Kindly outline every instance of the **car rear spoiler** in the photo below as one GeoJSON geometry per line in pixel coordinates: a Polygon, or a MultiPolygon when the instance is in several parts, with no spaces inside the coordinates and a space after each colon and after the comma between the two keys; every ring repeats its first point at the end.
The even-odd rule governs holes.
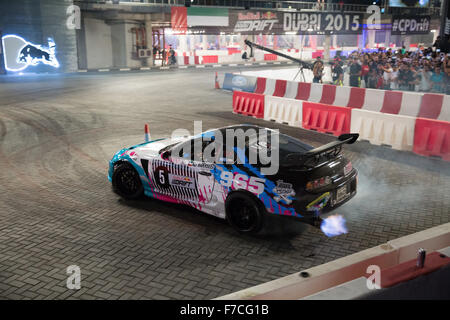
{"type": "Polygon", "coordinates": [[[358,133],[341,134],[337,140],[308,151],[304,153],[292,153],[287,155],[286,160],[288,162],[292,161],[295,162],[290,165],[295,164],[305,165],[309,161],[313,160],[314,163],[317,163],[320,159],[324,157],[328,158],[335,157],[340,153],[342,149],[342,145],[347,144],[352,144],[357,141],[359,137],[358,133]]]}

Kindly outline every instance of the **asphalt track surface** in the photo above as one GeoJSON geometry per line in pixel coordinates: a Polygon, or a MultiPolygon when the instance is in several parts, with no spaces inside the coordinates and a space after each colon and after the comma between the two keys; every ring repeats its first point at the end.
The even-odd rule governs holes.
{"type": "Polygon", "coordinates": [[[143,141],[145,123],[149,123],[152,138],[171,136],[173,129],[184,128],[193,131],[193,120],[203,120],[203,129],[241,123],[255,123],[271,127],[304,140],[315,146],[331,141],[333,137],[311,131],[270,123],[231,113],[232,94],[213,89],[214,72],[209,69],[160,71],[156,72],[0,77],[0,299],[210,299],[268,281],[372,247],[395,238],[448,222],[450,214],[450,163],[361,142],[345,147],[344,153],[359,171],[359,191],[354,199],[335,211],[347,219],[348,234],[328,239],[319,229],[283,220],[275,220],[267,234],[260,236],[246,236],[237,233],[222,220],[201,213],[193,209],[148,199],[131,202],[122,201],[111,190],[107,177],[108,162],[117,150],[143,141]],[[70,264],[81,267],[81,290],[70,290],[66,288],[67,268],[70,264]]]}

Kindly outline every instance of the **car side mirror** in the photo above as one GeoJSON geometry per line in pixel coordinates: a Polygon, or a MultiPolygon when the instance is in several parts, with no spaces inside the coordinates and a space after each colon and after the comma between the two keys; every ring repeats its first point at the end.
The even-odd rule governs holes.
{"type": "Polygon", "coordinates": [[[162,159],[167,160],[171,159],[170,158],[171,153],[170,150],[168,150],[164,151],[161,155],[162,159]]]}

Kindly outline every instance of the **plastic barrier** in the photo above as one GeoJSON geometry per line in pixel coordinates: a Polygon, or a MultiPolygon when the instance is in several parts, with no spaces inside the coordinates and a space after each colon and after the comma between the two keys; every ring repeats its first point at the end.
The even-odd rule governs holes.
{"type": "Polygon", "coordinates": [[[266,83],[267,79],[266,78],[258,77],[257,79],[256,88],[254,92],[255,93],[259,94],[263,94],[265,92],[266,88],[266,83]]]}
{"type": "Polygon", "coordinates": [[[236,90],[240,91],[253,92],[255,91],[256,83],[257,80],[256,77],[248,76],[243,75],[239,74],[226,73],[224,79],[222,83],[222,85],[221,86],[219,81],[219,87],[223,88],[225,90],[235,91],[236,90]]]}
{"type": "Polygon", "coordinates": [[[318,83],[312,83],[311,85],[311,89],[309,99],[306,99],[311,102],[316,102],[318,103],[321,99],[322,97],[323,85],[318,83]]]}
{"type": "Polygon", "coordinates": [[[450,95],[445,95],[444,97],[440,115],[439,114],[438,120],[445,121],[449,121],[450,123],[450,95]]]}
{"type": "MultiPolygon", "coordinates": [[[[268,95],[272,96],[275,90],[276,79],[267,78],[265,84],[265,89],[263,93],[264,95],[268,95]]],[[[255,92],[258,93],[260,92],[255,92]]]]}
{"type": "Polygon", "coordinates": [[[211,55],[209,56],[202,56],[203,60],[202,59],[202,63],[206,64],[211,63],[218,63],[218,59],[219,59],[218,55],[211,55]]]}
{"type": "Polygon", "coordinates": [[[380,112],[385,113],[394,114],[398,114],[401,108],[401,105],[403,93],[398,91],[385,91],[383,103],[382,107],[380,111],[380,112]]]}
{"type": "Polygon", "coordinates": [[[266,82],[265,90],[264,91],[264,95],[276,96],[279,97],[284,97],[286,90],[287,82],[288,81],[284,80],[267,79],[266,82]]]}
{"type": "Polygon", "coordinates": [[[336,94],[336,87],[335,85],[325,84],[323,85],[322,86],[322,94],[321,98],[320,103],[326,104],[333,105],[335,100],[336,94]]]}
{"type": "Polygon", "coordinates": [[[250,93],[239,91],[234,91],[233,96],[233,113],[237,113],[252,116],[258,118],[264,118],[264,95],[260,94],[250,93]]]}
{"type": "Polygon", "coordinates": [[[284,97],[286,90],[287,85],[287,81],[285,80],[276,80],[275,89],[273,93],[273,96],[282,97],[284,97]]]}
{"type": "Polygon", "coordinates": [[[450,161],[450,122],[435,120],[421,118],[417,118],[416,121],[414,135],[414,143],[413,152],[426,156],[437,156],[442,158],[443,160],[450,161]]]}
{"type": "Polygon", "coordinates": [[[351,90],[351,87],[345,86],[337,86],[336,89],[335,97],[334,101],[334,105],[339,106],[347,106],[349,102],[351,90]]]}
{"type": "Polygon", "coordinates": [[[443,101],[444,96],[441,94],[435,94],[427,93],[423,95],[420,108],[418,115],[418,117],[423,118],[433,119],[437,119],[440,115],[442,107],[443,101]]]}
{"type": "Polygon", "coordinates": [[[279,123],[285,123],[289,125],[297,127],[301,127],[302,123],[302,105],[303,101],[296,100],[276,97],[270,96],[265,96],[264,116],[264,120],[271,120],[275,121],[279,123]]]}
{"type": "Polygon", "coordinates": [[[352,109],[351,132],[360,133],[360,140],[367,140],[376,145],[390,145],[393,149],[402,150],[413,150],[414,135],[414,131],[416,119],[412,117],[387,114],[359,109],[352,109]]]}
{"type": "Polygon", "coordinates": [[[296,98],[299,86],[299,83],[294,81],[287,81],[285,94],[284,97],[290,99],[294,99],[296,98]]]}
{"type": "Polygon", "coordinates": [[[417,116],[419,112],[423,94],[419,93],[411,92],[403,92],[403,95],[400,110],[398,114],[408,116],[417,117],[417,116]]]}
{"type": "Polygon", "coordinates": [[[311,83],[300,82],[298,83],[297,94],[295,98],[295,99],[299,100],[308,101],[309,97],[310,97],[311,87],[311,83]]]}
{"type": "Polygon", "coordinates": [[[364,105],[363,103],[362,109],[371,111],[375,111],[379,112],[381,109],[383,104],[385,91],[384,90],[374,89],[365,89],[365,94],[364,105]]]}
{"type": "Polygon", "coordinates": [[[351,87],[350,95],[347,107],[353,108],[357,108],[359,109],[363,107],[365,99],[365,95],[366,89],[362,88],[351,87]]]}
{"type": "Polygon", "coordinates": [[[352,108],[333,106],[303,101],[303,116],[302,127],[306,129],[310,129],[325,133],[331,133],[336,136],[350,132],[351,114],[352,108]]]}
{"type": "Polygon", "coordinates": [[[277,55],[273,54],[264,54],[264,60],[267,61],[272,61],[277,60],[277,55]]]}

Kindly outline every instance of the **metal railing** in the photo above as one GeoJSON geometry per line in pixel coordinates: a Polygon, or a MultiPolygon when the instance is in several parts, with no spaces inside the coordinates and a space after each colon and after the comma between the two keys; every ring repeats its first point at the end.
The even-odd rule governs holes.
{"type": "MultiPolygon", "coordinates": [[[[362,13],[366,12],[368,5],[350,4],[326,3],[319,4],[314,0],[309,2],[297,1],[283,1],[243,0],[189,0],[191,6],[212,6],[236,8],[269,9],[287,9],[311,11],[318,10],[332,12],[340,11],[349,12],[357,12],[362,13]]],[[[123,0],[119,1],[115,0],[75,0],[74,2],[86,3],[109,4],[132,4],[165,5],[170,5],[185,6],[185,0],[123,0]]],[[[411,7],[386,7],[385,13],[398,15],[411,14],[419,14],[440,15],[440,7],[421,8],[411,7]]]]}

